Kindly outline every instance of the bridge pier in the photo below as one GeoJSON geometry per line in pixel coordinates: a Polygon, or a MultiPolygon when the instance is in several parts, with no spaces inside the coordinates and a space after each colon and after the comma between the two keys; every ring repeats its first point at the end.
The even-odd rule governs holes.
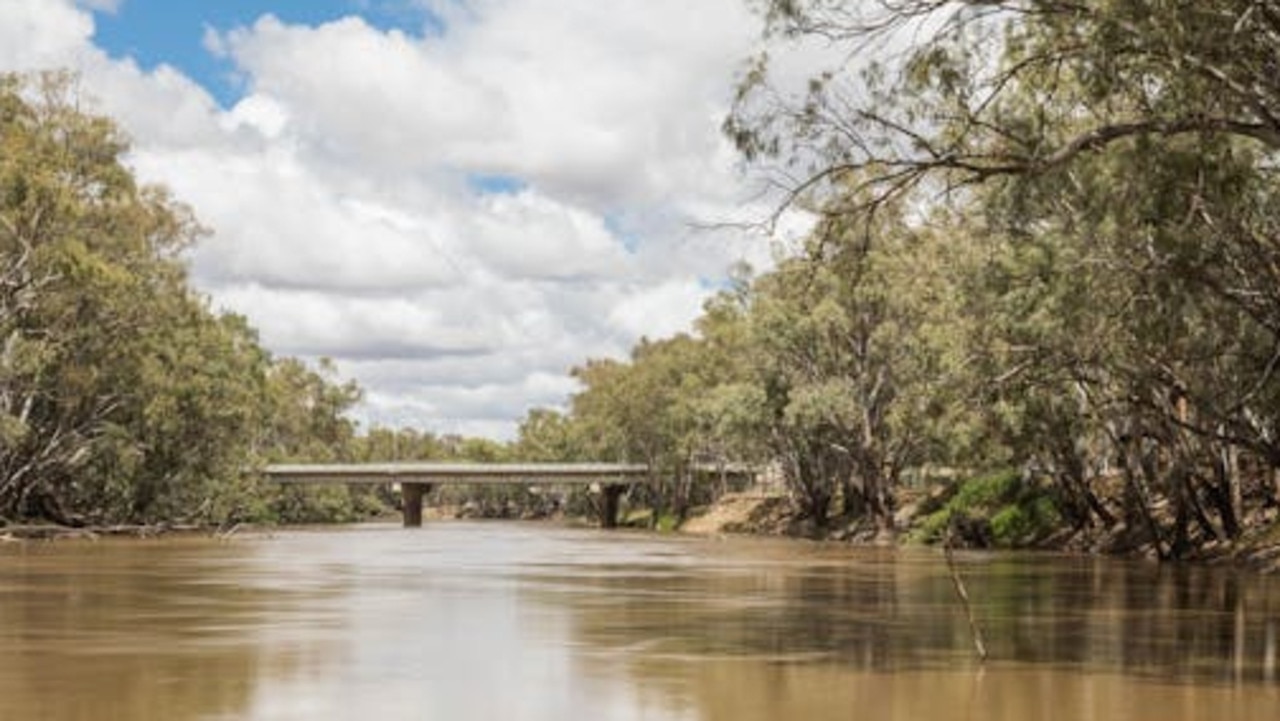
{"type": "Polygon", "coordinates": [[[628,486],[624,484],[604,484],[601,488],[602,496],[600,508],[600,518],[601,527],[607,529],[617,528],[618,515],[620,496],[627,490],[628,486]]]}
{"type": "Polygon", "coordinates": [[[426,483],[402,482],[401,487],[403,510],[403,524],[405,528],[422,527],[423,503],[425,495],[431,491],[432,484],[426,483]]]}

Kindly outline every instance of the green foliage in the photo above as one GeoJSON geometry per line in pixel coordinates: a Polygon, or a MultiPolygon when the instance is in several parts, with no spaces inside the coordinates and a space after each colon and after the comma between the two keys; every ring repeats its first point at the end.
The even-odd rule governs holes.
{"type": "MultiPolygon", "coordinates": [[[[725,345],[684,334],[658,341],[643,340],[633,349],[631,361],[592,360],[572,371],[584,389],[573,397],[570,415],[562,442],[572,455],[590,459],[649,463],[660,483],[644,488],[645,501],[661,512],[683,517],[693,503],[708,494],[707,481],[697,470],[699,463],[726,455],[724,437],[718,432],[722,420],[717,414],[721,409],[707,401],[713,390],[734,377],[737,368],[725,345]]],[[[527,446],[536,442],[531,422],[519,445],[527,446]]]]}
{"type": "Polygon", "coordinates": [[[808,255],[786,260],[751,286],[744,321],[754,394],[740,396],[763,411],[755,435],[772,450],[807,515],[821,526],[834,499],[843,499],[843,515],[867,515],[882,527],[892,526],[893,493],[903,471],[927,459],[944,464],[970,424],[966,407],[954,401],[962,378],[955,285],[948,261],[957,242],[909,225],[887,205],[875,219],[863,221],[833,216],[815,228],[808,255]]]}
{"type": "Polygon", "coordinates": [[[908,535],[915,542],[934,543],[943,542],[949,534],[960,535],[959,542],[981,545],[992,544],[999,547],[1012,548],[1033,545],[1059,529],[1062,519],[1055,506],[1051,490],[1038,482],[1026,480],[1019,471],[1009,470],[958,482],[938,508],[922,516],[908,535]]]}
{"type": "Polygon", "coordinates": [[[271,511],[271,520],[278,523],[311,524],[349,523],[377,517],[387,513],[388,507],[376,497],[371,488],[337,485],[310,486],[306,485],[291,485],[280,489],[273,501],[271,511]]]}
{"type": "Polygon", "coordinates": [[[530,410],[520,425],[513,455],[522,460],[533,462],[569,462],[590,459],[584,448],[584,439],[580,438],[581,426],[561,412],[548,409],[536,408],[530,410]]]}
{"type": "Polygon", "coordinates": [[[246,470],[265,459],[342,456],[354,429],[342,415],[359,394],[353,385],[340,385],[293,360],[273,361],[242,317],[215,313],[189,285],[178,254],[203,232],[188,211],[159,188],[139,186],[120,159],[128,146],[110,120],[81,113],[72,78],[58,75],[0,77],[0,518],[42,518],[64,523],[169,522],[222,523],[268,519],[286,509],[283,501],[246,470]]]}
{"type": "Polygon", "coordinates": [[[669,513],[659,515],[653,522],[653,527],[655,531],[667,533],[677,530],[682,520],[677,516],[669,513]]]}
{"type": "Polygon", "coordinates": [[[1004,547],[1015,547],[1033,545],[1059,530],[1063,520],[1052,497],[1046,494],[1036,494],[1028,500],[1023,500],[1006,506],[997,511],[991,518],[992,532],[997,545],[1004,547]]]}
{"type": "MultiPolygon", "coordinates": [[[[1203,2],[1062,4],[1009,1],[940,3],[924,0],[859,5],[810,0],[764,2],[770,30],[785,38],[817,37],[863,49],[910,36],[907,50],[872,66],[849,63],[817,72],[801,93],[773,85],[768,71],[784,44],[757,59],[742,82],[726,129],[748,157],[783,166],[794,181],[788,202],[827,213],[825,222],[873,227],[887,207],[913,207],[910,227],[943,233],[961,249],[947,274],[958,306],[930,374],[946,381],[940,407],[976,406],[945,439],[953,465],[980,467],[1009,462],[1051,482],[1064,523],[1076,529],[1141,529],[1160,556],[1178,556],[1200,541],[1238,538],[1248,515],[1261,515],[1277,495],[1270,480],[1280,454],[1280,386],[1275,373],[1280,342],[1280,221],[1274,161],[1280,146],[1280,92],[1274,54],[1276,3],[1203,2]]],[[[1033,508],[996,514],[991,523],[1016,537],[1046,514],[1033,508]]],[[[818,388],[819,402],[806,398],[795,419],[844,417],[823,407],[846,391],[835,385],[818,388]]],[[[858,269],[827,255],[819,264],[843,278],[859,278],[858,269]]],[[[827,307],[816,303],[792,332],[832,318],[827,307]]],[[[925,346],[933,335],[928,322],[900,337],[925,346]]],[[[943,465],[937,446],[916,456],[943,465]]]]}

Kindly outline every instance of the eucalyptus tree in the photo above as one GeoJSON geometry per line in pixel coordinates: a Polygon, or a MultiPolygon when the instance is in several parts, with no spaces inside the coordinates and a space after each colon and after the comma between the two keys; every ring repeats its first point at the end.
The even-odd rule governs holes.
{"type": "Polygon", "coordinates": [[[257,439],[259,454],[274,461],[347,462],[355,460],[356,425],[346,414],[363,396],[360,387],[352,381],[340,382],[336,366],[331,360],[322,358],[314,368],[296,358],[274,359],[266,375],[265,401],[269,410],[269,421],[257,439]]]}
{"type": "MultiPolygon", "coordinates": [[[[1280,327],[1280,299],[1274,291],[1280,259],[1273,209],[1273,164],[1280,142],[1280,64],[1273,49],[1280,38],[1280,3],[1273,0],[1222,0],[1151,2],[1132,0],[1068,3],[1051,0],[898,0],[870,3],[843,3],[830,0],[768,0],[762,4],[770,34],[789,39],[820,38],[845,50],[840,61],[814,75],[802,91],[790,92],[772,82],[770,57],[762,53],[740,84],[737,102],[724,126],[746,155],[777,171],[775,179],[813,210],[839,216],[873,209],[889,198],[910,194],[921,205],[948,202],[982,213],[983,199],[974,187],[997,188],[995,195],[1088,182],[1105,194],[1108,175],[1082,175],[1080,166],[1099,156],[1142,157],[1193,174],[1165,200],[1161,212],[1183,221],[1182,234],[1195,240],[1201,255],[1177,270],[1201,287],[1240,307],[1274,337],[1280,327]],[[1229,161],[1238,193],[1229,203],[1204,203],[1207,176],[1197,180],[1190,156],[1229,161]]],[[[1006,204],[1004,220],[1018,222],[1016,204],[1006,204]]],[[[1076,211],[1061,203],[1059,213],[1076,211]]]]}
{"type": "MultiPolygon", "coordinates": [[[[861,206],[930,182],[932,189],[1044,172],[1119,143],[1143,137],[1157,143],[1203,134],[1234,136],[1273,150],[1280,144],[1280,80],[1274,48],[1280,33],[1280,4],[1274,0],[1223,0],[1152,2],[1125,0],[1073,3],[1050,0],[896,0],[853,4],[836,0],[763,0],[768,35],[789,40],[819,39],[843,50],[837,62],[815,74],[800,93],[771,83],[772,59],[763,52],[745,74],[725,129],[751,158],[777,158],[793,173],[785,183],[795,195],[813,192],[848,201],[844,179],[856,172],[866,192],[855,196],[861,206]]],[[[835,213],[850,207],[839,203],[827,206],[835,213]]]]}
{"type": "Polygon", "coordinates": [[[1269,493],[1259,483],[1276,466],[1277,368],[1280,363],[1280,228],[1276,228],[1274,162],[1280,139],[1280,81],[1274,49],[1280,34],[1280,4],[1269,0],[1061,3],[1048,0],[839,2],[778,0],[764,3],[769,27],[781,38],[819,38],[848,50],[843,62],[813,77],[803,93],[788,95],[771,84],[767,57],[748,72],[726,128],[750,158],[775,163],[790,197],[833,217],[870,219],[894,198],[926,207],[946,205],[992,244],[991,261],[968,303],[989,312],[995,328],[981,329],[989,382],[1019,455],[1052,469],[1079,524],[1115,522],[1088,479],[1113,471],[1125,477],[1128,521],[1144,524],[1162,555],[1185,551],[1193,527],[1204,536],[1237,536],[1243,502],[1269,493]],[[1172,519],[1162,520],[1152,512],[1161,499],[1170,502],[1172,519]]]}
{"type": "Polygon", "coordinates": [[[0,263],[5,270],[0,305],[0,514],[73,521],[80,515],[147,519],[167,515],[192,501],[213,502],[212,478],[225,472],[247,439],[236,427],[254,428],[252,409],[226,404],[253,396],[262,360],[234,319],[217,319],[188,288],[178,255],[200,232],[190,213],[159,188],[139,186],[121,160],[127,144],[111,121],[78,111],[68,78],[51,74],[37,78],[6,76],[0,83],[0,263]]]}
{"type": "Polygon", "coordinates": [[[984,312],[997,325],[984,336],[988,356],[1004,354],[991,373],[1005,381],[1005,396],[1018,398],[1024,411],[1021,444],[1062,483],[1067,514],[1081,525],[1112,525],[1116,519],[1099,501],[1087,482],[1111,471],[1126,478],[1124,520],[1145,527],[1162,553],[1173,555],[1188,549],[1193,525],[1201,537],[1232,538],[1240,534],[1244,501],[1265,502],[1270,439],[1276,416],[1275,337],[1246,308],[1203,281],[1219,271],[1224,246],[1207,240],[1181,204],[1193,193],[1198,206],[1218,214],[1272,192],[1267,183],[1220,138],[1182,141],[1155,154],[1141,142],[1076,162],[1070,173],[1051,173],[1005,197],[987,196],[985,209],[998,226],[986,229],[1001,260],[989,270],[987,291],[998,296],[984,312]],[[1150,509],[1161,499],[1170,502],[1172,519],[1159,524],[1150,509]]]}
{"type": "Polygon", "coordinates": [[[340,446],[350,440],[350,422],[341,417],[358,390],[334,383],[293,361],[273,361],[243,318],[215,312],[189,284],[180,253],[203,233],[191,212],[158,187],[139,184],[125,162],[127,142],[111,120],[84,112],[69,75],[0,76],[0,518],[43,518],[64,523],[189,521],[218,522],[267,515],[267,493],[246,470],[260,459],[340,446]]]}
{"type": "Polygon", "coordinates": [[[946,261],[948,252],[928,230],[909,228],[902,219],[884,212],[871,226],[832,217],[816,228],[806,254],[787,260],[754,283],[746,319],[749,328],[748,355],[753,361],[755,396],[744,392],[743,401],[764,411],[763,431],[810,518],[824,524],[832,499],[841,497],[845,515],[869,517],[885,529],[893,527],[894,491],[904,472],[928,461],[946,462],[963,423],[966,406],[954,402],[961,370],[954,314],[956,300],[946,261]]]}
{"type": "Polygon", "coordinates": [[[648,463],[659,478],[655,503],[661,511],[668,511],[682,519],[696,495],[697,459],[715,445],[711,420],[704,405],[707,394],[721,382],[728,367],[704,340],[683,333],[658,341],[643,339],[632,351],[629,362],[610,359],[592,360],[572,372],[584,388],[571,399],[571,412],[586,454],[598,459],[648,463]]]}
{"type": "Polygon", "coordinates": [[[545,408],[533,408],[528,411],[519,426],[513,453],[518,459],[536,462],[566,462],[591,460],[585,453],[579,427],[570,416],[557,410],[545,408]]]}

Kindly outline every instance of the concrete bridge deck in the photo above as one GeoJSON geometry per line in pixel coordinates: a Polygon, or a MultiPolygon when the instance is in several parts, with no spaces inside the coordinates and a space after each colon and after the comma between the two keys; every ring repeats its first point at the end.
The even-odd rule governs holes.
{"type": "Polygon", "coordinates": [[[272,464],[265,467],[263,473],[273,482],[298,484],[341,483],[400,484],[403,502],[404,526],[409,527],[422,526],[422,500],[436,483],[467,484],[511,484],[536,485],[599,484],[602,492],[601,525],[607,528],[616,526],[619,496],[631,485],[656,482],[646,464],[577,463],[466,463],[398,462],[394,463],[327,464],[272,464]]]}

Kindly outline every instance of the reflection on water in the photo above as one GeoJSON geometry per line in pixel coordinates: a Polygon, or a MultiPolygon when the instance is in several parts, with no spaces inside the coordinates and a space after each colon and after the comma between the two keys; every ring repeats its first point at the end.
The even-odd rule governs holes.
{"type": "Polygon", "coordinates": [[[862,549],[795,542],[723,541],[561,529],[537,525],[440,523],[416,531],[380,526],[246,538],[224,543],[196,538],[0,546],[0,719],[571,719],[1074,719],[1253,719],[1274,717],[1280,706],[1277,648],[1280,631],[1280,580],[1209,569],[1067,557],[976,555],[960,557],[994,661],[979,667],[942,558],[934,552],[862,549]]]}

